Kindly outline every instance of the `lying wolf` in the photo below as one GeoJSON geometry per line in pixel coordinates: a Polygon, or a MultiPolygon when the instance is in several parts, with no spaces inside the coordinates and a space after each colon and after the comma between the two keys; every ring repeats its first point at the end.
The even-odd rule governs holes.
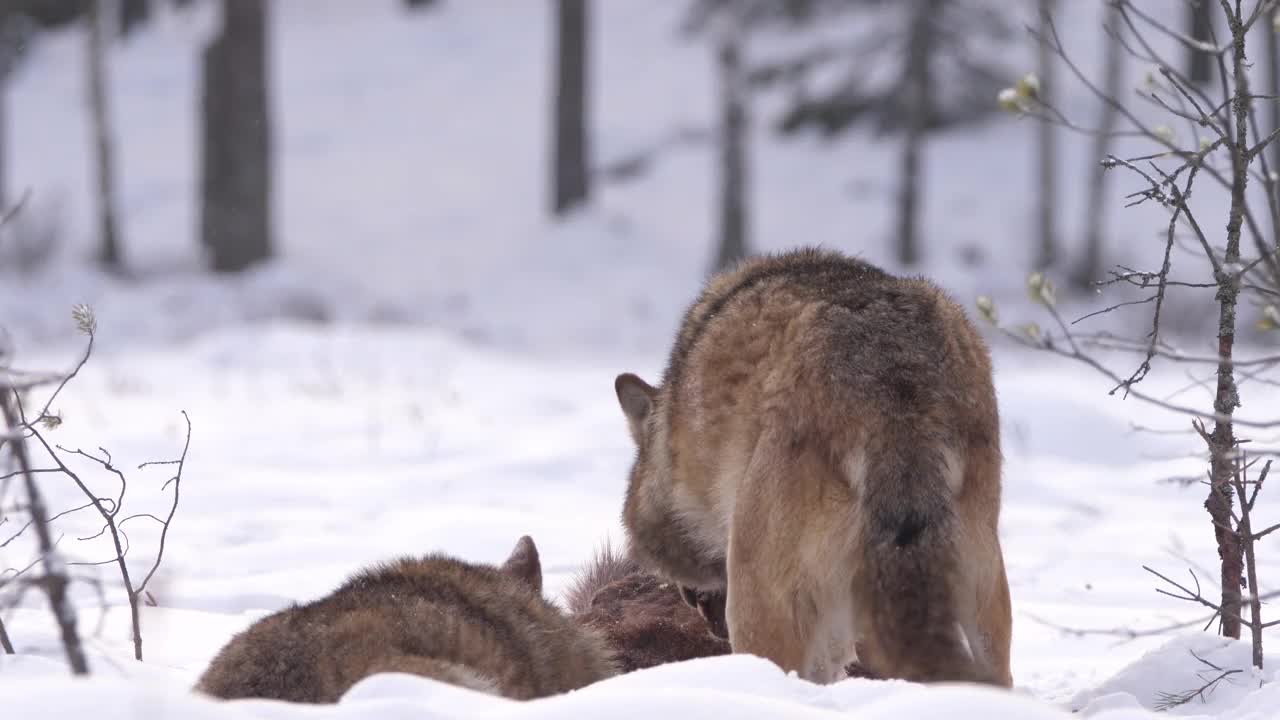
{"type": "Polygon", "coordinates": [[[567,692],[616,674],[616,666],[602,636],[590,627],[574,621],[541,595],[542,575],[538,552],[531,538],[524,536],[501,567],[469,563],[440,554],[401,559],[360,571],[327,597],[302,605],[295,605],[261,619],[236,636],[217,654],[194,689],[219,698],[264,698],[313,703],[333,703],[362,678],[381,672],[410,673],[514,699],[529,699],[567,692]]]}

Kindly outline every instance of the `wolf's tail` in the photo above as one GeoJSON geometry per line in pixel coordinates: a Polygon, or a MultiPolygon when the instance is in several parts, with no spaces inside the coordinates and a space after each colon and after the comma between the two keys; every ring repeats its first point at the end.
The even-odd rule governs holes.
{"type": "Polygon", "coordinates": [[[946,463],[924,451],[907,456],[908,445],[896,444],[894,449],[868,457],[866,477],[859,483],[864,525],[864,574],[855,580],[855,591],[865,630],[870,634],[884,669],[893,676],[921,682],[962,681],[1001,684],[989,669],[981,648],[971,648],[961,624],[956,599],[959,577],[959,523],[954,510],[953,491],[947,484],[946,463]]]}

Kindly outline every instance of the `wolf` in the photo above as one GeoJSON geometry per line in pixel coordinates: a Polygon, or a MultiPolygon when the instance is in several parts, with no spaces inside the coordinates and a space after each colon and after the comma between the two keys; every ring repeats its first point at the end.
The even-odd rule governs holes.
{"type": "Polygon", "coordinates": [[[194,689],[217,698],[262,698],[311,703],[334,703],[360,679],[381,672],[410,673],[512,699],[531,699],[570,691],[617,674],[617,666],[602,636],[592,628],[575,622],[542,595],[542,571],[537,549],[531,538],[523,535],[502,567],[470,563],[442,554],[401,558],[360,571],[329,595],[304,605],[295,605],[261,619],[236,636],[216,655],[194,689]]]}
{"type": "Polygon", "coordinates": [[[693,596],[722,593],[727,633],[734,652],[756,654],[817,683],[840,678],[851,661],[874,676],[924,682],[964,681],[1010,687],[1011,604],[997,528],[1002,494],[999,422],[988,347],[960,307],[927,279],[896,277],[871,264],[830,251],[805,248],[747,260],[710,280],[684,316],[660,383],[655,388],[631,372],[617,375],[614,389],[636,448],[621,515],[632,555],[693,596]]]}

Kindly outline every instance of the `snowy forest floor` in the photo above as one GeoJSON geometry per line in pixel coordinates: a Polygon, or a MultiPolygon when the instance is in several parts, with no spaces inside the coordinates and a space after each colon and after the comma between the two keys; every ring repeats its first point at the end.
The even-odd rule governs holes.
{"type": "MultiPolygon", "coordinates": [[[[53,436],[67,448],[106,446],[120,468],[178,456],[185,429],[177,410],[187,410],[195,426],[178,515],[153,592],[158,606],[143,608],[146,664],[133,663],[123,599],[111,593],[112,608],[92,641],[98,673],[148,678],[170,689],[187,687],[229,635],[265,612],[325,593],[357,567],[398,554],[441,550],[479,561],[499,561],[520,534],[531,533],[542,551],[548,593],[557,596],[605,537],[621,538],[617,518],[632,448],[610,386],[618,367],[581,362],[525,360],[420,330],[315,329],[283,325],[213,333],[177,348],[119,351],[95,358],[58,403],[66,422],[53,436]]],[[[1194,450],[1198,439],[1136,433],[1131,421],[1164,428],[1167,417],[1103,395],[1096,376],[1002,353],[996,370],[1007,458],[1002,533],[1015,610],[1014,675],[1019,691],[1067,709],[1114,703],[1121,692],[1150,707],[1159,693],[1195,689],[1201,666],[1191,652],[1247,668],[1247,648],[1190,630],[1152,657],[1141,659],[1169,638],[1073,637],[1039,621],[1080,628],[1151,628],[1204,614],[1157,593],[1143,563],[1175,577],[1190,567],[1212,585],[1214,550],[1200,486],[1161,485],[1161,478],[1198,473],[1202,461],[1176,455],[1194,450]]],[[[7,619],[23,659],[0,660],[0,683],[18,673],[63,676],[53,629],[37,596],[7,619]]],[[[644,682],[703,683],[724,693],[756,686],[768,669],[739,661],[710,661],[699,671],[665,670],[644,682]]],[[[159,512],[166,508],[168,467],[132,473],[127,512],[159,512]]],[[[105,539],[75,542],[98,528],[87,513],[61,520],[65,553],[89,562],[111,557],[105,539]]],[[[1207,706],[1191,703],[1186,710],[1237,717],[1258,679],[1246,672],[1219,687],[1207,706]]],[[[861,702],[881,692],[847,680],[854,689],[824,691],[797,681],[771,680],[769,685],[822,706],[850,693],[861,702]]],[[[145,564],[156,546],[154,529],[137,526],[130,533],[135,563],[145,564]]],[[[98,599],[85,587],[77,596],[86,632],[99,625],[98,599]]],[[[1273,539],[1262,546],[1262,578],[1278,577],[1280,554],[1273,539]]],[[[74,488],[47,483],[53,508],[78,505],[74,488]]],[[[114,480],[84,463],[77,466],[106,493],[114,480]]],[[[660,365],[656,356],[627,367],[652,376],[660,365]]],[[[109,582],[111,568],[87,568],[109,582]]]]}

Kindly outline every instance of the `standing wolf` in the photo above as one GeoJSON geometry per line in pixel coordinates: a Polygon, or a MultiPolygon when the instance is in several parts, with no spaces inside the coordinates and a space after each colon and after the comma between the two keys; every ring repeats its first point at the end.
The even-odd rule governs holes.
{"type": "Polygon", "coordinates": [[[618,376],[614,387],[638,448],[622,516],[633,554],[680,585],[706,592],[727,591],[726,622],[733,651],[760,655],[810,680],[824,682],[839,678],[857,646],[858,663],[876,675],[920,681],[971,681],[1010,686],[1011,607],[998,535],[1001,461],[996,402],[987,347],[961,309],[930,282],[894,277],[866,263],[829,252],[805,249],[746,262],[712,280],[684,317],[660,387],[654,388],[630,372],[618,376]]]}
{"type": "Polygon", "coordinates": [[[536,545],[525,535],[501,568],[464,562],[440,554],[401,559],[360,572],[328,596],[302,606],[294,606],[265,617],[235,637],[216,655],[195,689],[218,698],[262,698],[319,703],[336,702],[356,681],[379,672],[405,672],[512,698],[527,699],[566,692],[617,674],[603,638],[595,631],[570,619],[541,595],[541,568],[536,545]]]}

